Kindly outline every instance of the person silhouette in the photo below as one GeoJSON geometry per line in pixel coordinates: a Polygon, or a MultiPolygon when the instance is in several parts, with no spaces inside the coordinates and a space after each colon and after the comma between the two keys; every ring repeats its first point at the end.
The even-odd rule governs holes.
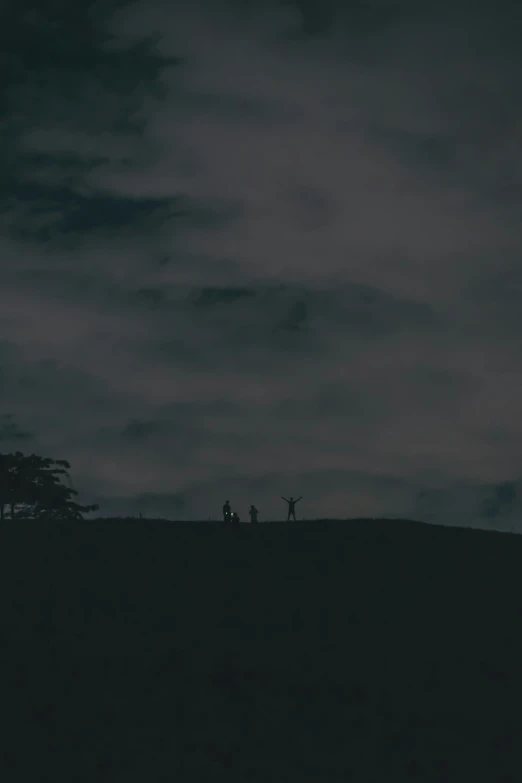
{"type": "Polygon", "coordinates": [[[254,505],[251,505],[249,512],[250,518],[252,523],[257,523],[258,519],[257,520],[258,511],[254,505]]]}
{"type": "Polygon", "coordinates": [[[288,507],[288,512],[287,521],[289,521],[292,514],[294,521],[296,521],[295,512],[295,505],[301,498],[302,500],[302,496],[301,496],[295,500],[294,500],[292,495],[289,500],[281,496],[283,500],[289,504],[288,507]]]}
{"type": "Polygon", "coordinates": [[[227,499],[225,503],[223,506],[223,512],[224,522],[226,522],[230,521],[231,512],[231,508],[230,504],[228,500],[227,499]]]}
{"type": "Polygon", "coordinates": [[[240,521],[240,518],[237,512],[233,512],[231,518],[232,522],[237,523],[241,522],[240,521]]]}

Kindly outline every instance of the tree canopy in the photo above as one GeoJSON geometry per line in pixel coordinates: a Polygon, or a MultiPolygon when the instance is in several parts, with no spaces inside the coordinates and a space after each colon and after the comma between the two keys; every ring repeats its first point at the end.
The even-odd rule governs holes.
{"type": "Polygon", "coordinates": [[[42,457],[33,453],[27,456],[19,451],[0,455],[0,520],[5,519],[5,508],[9,506],[11,519],[22,518],[83,519],[83,513],[99,510],[98,504],[83,506],[78,504],[71,498],[79,493],[75,490],[60,483],[60,477],[64,475],[69,478],[70,465],[68,461],[42,457]]]}

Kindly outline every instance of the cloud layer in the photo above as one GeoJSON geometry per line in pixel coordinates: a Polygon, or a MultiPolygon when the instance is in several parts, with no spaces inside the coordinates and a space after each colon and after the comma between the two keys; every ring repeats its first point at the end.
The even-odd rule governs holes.
{"type": "Polygon", "coordinates": [[[191,3],[144,2],[84,7],[74,20],[44,12],[13,19],[6,120],[0,129],[10,162],[5,168],[1,215],[0,360],[2,409],[12,417],[0,440],[3,451],[19,448],[16,427],[26,434],[25,449],[69,459],[81,501],[101,503],[100,513],[147,512],[198,520],[216,515],[227,496],[243,514],[253,501],[264,519],[282,516],[280,495],[303,494],[302,516],[407,515],[466,524],[512,524],[520,516],[518,500],[495,501],[505,482],[518,482],[522,426],[519,418],[521,299],[520,237],[522,166],[519,145],[522,115],[516,98],[521,72],[515,16],[486,5],[391,3],[191,3]]]}

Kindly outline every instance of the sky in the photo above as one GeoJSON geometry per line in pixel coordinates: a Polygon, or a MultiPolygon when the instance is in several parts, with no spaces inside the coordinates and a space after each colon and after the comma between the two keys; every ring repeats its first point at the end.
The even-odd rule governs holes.
{"type": "Polygon", "coordinates": [[[301,496],[297,518],[408,517],[440,523],[522,531],[522,193],[521,14],[519,2],[384,0],[158,0],[79,2],[21,0],[4,13],[0,108],[0,452],[19,450],[70,461],[77,503],[99,503],[98,516],[135,515],[194,520],[218,518],[226,498],[244,520],[253,502],[262,521],[284,518],[287,506],[280,496],[301,496]]]}

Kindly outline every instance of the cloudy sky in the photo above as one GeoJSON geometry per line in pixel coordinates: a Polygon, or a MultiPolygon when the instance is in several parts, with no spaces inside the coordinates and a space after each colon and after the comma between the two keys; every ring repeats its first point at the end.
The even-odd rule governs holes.
{"type": "Polygon", "coordinates": [[[20,0],[3,23],[0,111],[0,449],[69,459],[78,503],[100,503],[99,515],[142,514],[194,520],[218,516],[226,498],[245,520],[250,502],[258,506],[261,520],[281,518],[287,510],[279,495],[303,495],[297,517],[404,516],[452,524],[522,529],[522,160],[521,55],[522,17],[518,2],[403,0],[157,0],[80,2],[20,0]]]}

